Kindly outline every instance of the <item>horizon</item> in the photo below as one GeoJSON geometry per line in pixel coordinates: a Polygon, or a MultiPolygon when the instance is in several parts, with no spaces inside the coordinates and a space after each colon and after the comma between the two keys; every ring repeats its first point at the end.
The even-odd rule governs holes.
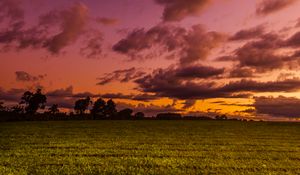
{"type": "Polygon", "coordinates": [[[137,112],[143,112],[147,115],[163,112],[179,113],[183,115],[223,115],[251,120],[286,121],[300,121],[300,61],[300,0],[249,0],[245,1],[235,0],[192,0],[188,1],[178,0],[115,0],[111,1],[97,0],[63,0],[54,2],[49,0],[0,0],[0,56],[1,60],[0,79],[0,102],[10,105],[17,104],[26,90],[34,91],[40,87],[47,98],[47,107],[57,103],[63,111],[72,110],[76,100],[90,96],[94,101],[98,98],[112,99],[116,102],[119,109],[130,108],[137,112]]]}

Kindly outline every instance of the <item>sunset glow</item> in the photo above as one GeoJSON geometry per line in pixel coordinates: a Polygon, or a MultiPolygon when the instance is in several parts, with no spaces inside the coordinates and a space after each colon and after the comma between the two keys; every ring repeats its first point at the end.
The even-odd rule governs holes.
{"type": "Polygon", "coordinates": [[[47,105],[57,104],[66,111],[72,111],[75,100],[89,96],[95,99],[99,97],[116,101],[119,109],[129,107],[144,112],[149,117],[161,112],[175,112],[194,116],[207,115],[212,116],[224,114],[230,117],[258,120],[271,120],[300,121],[300,17],[299,13],[300,1],[294,0],[139,0],[61,0],[57,1],[43,0],[0,0],[0,102],[10,105],[18,103],[24,91],[42,88],[48,98],[47,105]]]}

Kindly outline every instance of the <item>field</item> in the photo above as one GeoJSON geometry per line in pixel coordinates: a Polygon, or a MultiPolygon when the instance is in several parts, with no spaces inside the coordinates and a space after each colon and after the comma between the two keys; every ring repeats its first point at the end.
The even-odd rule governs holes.
{"type": "Polygon", "coordinates": [[[243,122],[235,121],[73,121],[61,122],[16,122],[0,123],[0,130],[1,134],[0,141],[1,145],[0,150],[0,174],[88,174],[300,174],[300,123],[243,122]]]}

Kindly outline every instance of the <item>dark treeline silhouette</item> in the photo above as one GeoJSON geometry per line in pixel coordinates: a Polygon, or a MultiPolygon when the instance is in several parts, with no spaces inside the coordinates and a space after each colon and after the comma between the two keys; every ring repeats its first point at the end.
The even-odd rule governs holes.
{"type": "Polygon", "coordinates": [[[69,114],[62,112],[60,112],[58,104],[54,104],[46,109],[47,97],[43,94],[41,89],[37,89],[35,93],[28,91],[24,93],[19,104],[9,108],[4,106],[3,102],[0,102],[0,121],[37,121],[60,120],[147,120],[214,120],[239,120],[237,119],[228,119],[226,115],[217,116],[213,118],[205,116],[183,116],[177,113],[160,113],[153,117],[145,117],[145,114],[142,112],[138,112],[134,113],[133,109],[128,108],[118,111],[117,111],[116,107],[116,103],[111,99],[107,101],[99,97],[94,103],[90,97],[82,99],[78,99],[74,104],[74,112],[70,112],[69,114]]]}

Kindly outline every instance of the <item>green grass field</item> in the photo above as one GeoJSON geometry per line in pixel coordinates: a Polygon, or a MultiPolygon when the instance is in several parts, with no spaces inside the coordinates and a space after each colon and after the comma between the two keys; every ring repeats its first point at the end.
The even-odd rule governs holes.
{"type": "Polygon", "coordinates": [[[0,123],[1,142],[0,174],[88,174],[300,174],[300,123],[239,122],[235,121],[68,121],[66,122],[32,122],[0,123]]]}

